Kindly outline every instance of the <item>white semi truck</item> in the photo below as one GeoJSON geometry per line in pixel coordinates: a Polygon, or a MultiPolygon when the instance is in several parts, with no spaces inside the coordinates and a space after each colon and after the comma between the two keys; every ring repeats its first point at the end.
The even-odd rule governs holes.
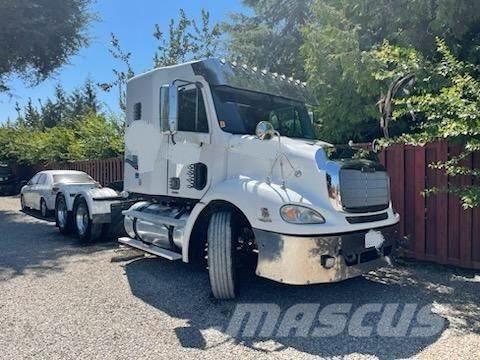
{"type": "Polygon", "coordinates": [[[316,139],[309,104],[316,104],[304,84],[284,76],[216,59],[207,59],[156,69],[132,78],[127,85],[127,117],[125,139],[124,191],[120,193],[108,188],[83,190],[73,194],[60,192],[56,214],[57,222],[63,232],[74,231],[83,239],[94,240],[107,228],[117,227],[123,220],[126,236],[118,238],[120,243],[167,259],[187,262],[204,261],[208,270],[213,296],[224,299],[233,298],[238,290],[236,276],[246,258],[253,259],[256,275],[287,284],[309,284],[335,282],[350,278],[387,264],[397,242],[399,215],[392,210],[388,174],[370,152],[349,147],[336,147],[316,139]]]}

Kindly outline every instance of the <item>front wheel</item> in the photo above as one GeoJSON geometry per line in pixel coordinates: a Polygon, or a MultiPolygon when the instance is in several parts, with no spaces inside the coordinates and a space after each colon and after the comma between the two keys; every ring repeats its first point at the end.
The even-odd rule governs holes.
{"type": "Polygon", "coordinates": [[[59,194],[56,200],[55,211],[55,215],[56,225],[58,226],[59,230],[62,234],[70,234],[72,230],[73,224],[72,215],[68,211],[66,200],[63,194],[59,194]]]}
{"type": "Polygon", "coordinates": [[[232,212],[224,211],[214,213],[211,217],[207,233],[208,251],[208,264],[209,276],[212,292],[215,298],[220,299],[231,299],[235,298],[236,290],[234,252],[235,254],[235,242],[232,224],[232,212]]]}
{"type": "Polygon", "coordinates": [[[41,215],[44,219],[45,218],[49,217],[50,213],[46,204],[46,201],[42,198],[40,202],[40,209],[41,215]]]}
{"type": "Polygon", "coordinates": [[[82,196],[75,202],[74,209],[74,216],[76,232],[78,236],[82,241],[86,243],[90,243],[94,242],[100,238],[102,231],[102,224],[94,224],[90,217],[88,206],[86,201],[82,196]]]}
{"type": "Polygon", "coordinates": [[[27,209],[27,206],[25,205],[25,201],[23,193],[20,197],[21,210],[24,211],[28,210],[27,209]]]}

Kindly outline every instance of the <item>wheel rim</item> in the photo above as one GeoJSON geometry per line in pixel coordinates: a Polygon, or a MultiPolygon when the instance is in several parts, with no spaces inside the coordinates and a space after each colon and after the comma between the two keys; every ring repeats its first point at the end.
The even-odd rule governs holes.
{"type": "Polygon", "coordinates": [[[57,215],[58,223],[60,227],[65,228],[67,223],[67,211],[65,203],[63,200],[60,200],[57,207],[57,215]]]}
{"type": "Polygon", "coordinates": [[[47,213],[45,201],[42,201],[41,204],[41,213],[43,217],[45,217],[47,213]]]}
{"type": "Polygon", "coordinates": [[[26,209],[25,208],[24,198],[23,195],[20,197],[21,205],[22,210],[26,209]]]}
{"type": "Polygon", "coordinates": [[[88,211],[85,205],[81,203],[81,204],[78,205],[77,210],[75,216],[76,224],[78,231],[79,235],[83,235],[85,234],[89,224],[89,218],[88,211]]]}

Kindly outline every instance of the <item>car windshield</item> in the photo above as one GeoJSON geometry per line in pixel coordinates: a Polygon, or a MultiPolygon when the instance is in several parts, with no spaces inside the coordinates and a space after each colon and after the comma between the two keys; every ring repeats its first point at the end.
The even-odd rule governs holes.
{"type": "Polygon", "coordinates": [[[315,137],[312,121],[308,112],[306,105],[300,102],[277,96],[247,90],[232,88],[228,86],[213,86],[212,90],[214,102],[220,127],[225,131],[234,134],[243,134],[254,135],[257,124],[261,121],[269,121],[278,132],[283,136],[295,138],[314,139],[315,137]]]}
{"type": "Polygon", "coordinates": [[[95,182],[89,175],[80,173],[81,174],[63,174],[53,175],[54,183],[93,183],[95,182]]]}

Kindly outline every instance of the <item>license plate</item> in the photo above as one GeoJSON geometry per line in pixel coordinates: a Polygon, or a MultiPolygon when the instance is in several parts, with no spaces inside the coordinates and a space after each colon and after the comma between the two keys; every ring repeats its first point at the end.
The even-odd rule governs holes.
{"type": "Polygon", "coordinates": [[[365,238],[365,248],[369,248],[374,247],[379,250],[383,244],[385,240],[385,239],[381,232],[373,230],[371,230],[366,233],[365,238]]]}

